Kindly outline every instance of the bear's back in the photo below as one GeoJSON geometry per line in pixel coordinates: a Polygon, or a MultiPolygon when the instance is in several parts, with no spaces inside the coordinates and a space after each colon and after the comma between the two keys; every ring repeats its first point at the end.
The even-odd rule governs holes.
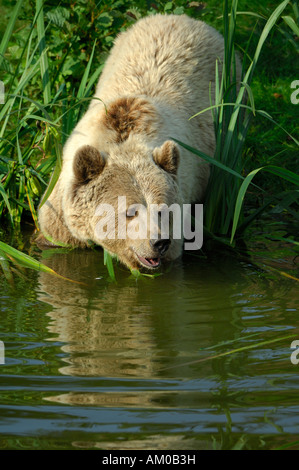
{"type": "MultiPolygon", "coordinates": [[[[202,99],[202,94],[208,97],[209,82],[215,77],[215,61],[223,57],[223,38],[218,32],[203,22],[192,19],[185,15],[164,15],[156,14],[142,19],[126,31],[117,37],[115,44],[107,61],[96,91],[96,96],[104,100],[113,98],[121,95],[141,95],[178,105],[183,102],[188,107],[188,96],[192,97],[192,103],[198,98],[202,99]]],[[[200,104],[209,105],[208,101],[200,104]]]]}

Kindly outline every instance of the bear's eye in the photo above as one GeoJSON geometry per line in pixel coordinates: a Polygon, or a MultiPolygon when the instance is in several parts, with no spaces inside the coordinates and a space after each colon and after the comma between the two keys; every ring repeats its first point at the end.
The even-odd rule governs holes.
{"type": "Polygon", "coordinates": [[[138,216],[138,212],[137,208],[133,205],[132,205],[127,209],[126,216],[126,217],[130,219],[136,217],[134,216],[138,216]]]}

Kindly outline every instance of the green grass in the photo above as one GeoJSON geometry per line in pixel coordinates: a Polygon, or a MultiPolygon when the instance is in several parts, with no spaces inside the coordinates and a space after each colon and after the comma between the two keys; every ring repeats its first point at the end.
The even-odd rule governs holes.
{"type": "MultiPolygon", "coordinates": [[[[296,78],[295,62],[298,58],[298,41],[295,34],[288,28],[283,19],[279,18],[270,33],[262,49],[251,84],[256,108],[265,110],[283,128],[298,139],[298,107],[292,104],[290,98],[292,91],[289,84],[296,78]]],[[[272,125],[270,121],[265,120],[262,116],[256,115],[252,120],[247,136],[243,156],[246,160],[244,167],[248,172],[256,167],[270,164],[281,165],[297,173],[299,166],[298,147],[281,128],[272,125]]],[[[252,58],[262,31],[267,19],[278,5],[279,2],[239,0],[235,38],[236,49],[244,55],[244,51],[247,50],[248,56],[252,58]]],[[[257,176],[256,184],[261,183],[264,189],[278,192],[285,188],[289,187],[285,182],[274,179],[266,175],[262,174],[257,176]]],[[[298,2],[289,2],[281,17],[292,16],[298,25],[298,2]]],[[[223,32],[223,23],[220,12],[215,9],[205,18],[223,32]]],[[[216,2],[208,2],[208,5],[212,5],[216,2]]]]}
{"type": "MultiPolygon", "coordinates": [[[[298,142],[292,135],[273,119],[265,109],[258,109],[255,103],[254,94],[251,87],[256,67],[259,61],[264,44],[278,20],[289,3],[285,0],[275,9],[265,23],[252,56],[248,61],[248,55],[244,55],[242,71],[241,85],[237,82],[234,60],[238,0],[233,0],[230,11],[228,5],[228,1],[224,0],[223,25],[225,44],[225,59],[223,64],[217,63],[215,80],[216,84],[215,97],[211,96],[211,107],[194,115],[192,119],[205,112],[212,110],[213,116],[216,140],[216,151],[213,159],[204,154],[181,143],[186,148],[211,163],[212,171],[205,203],[205,228],[212,235],[219,235],[225,237],[229,237],[232,244],[236,235],[241,235],[250,222],[262,211],[260,207],[246,219],[243,217],[242,206],[248,188],[257,174],[261,172],[270,173],[293,185],[293,189],[299,188],[299,175],[281,166],[266,164],[250,171],[248,175],[244,175],[244,170],[248,165],[248,160],[244,158],[244,150],[246,138],[252,121],[257,115],[269,122],[275,129],[279,129],[298,147],[298,142]],[[247,94],[247,104],[244,103],[244,98],[247,94]]],[[[291,210],[290,206],[294,204],[294,199],[290,197],[289,189],[278,196],[269,194],[270,198],[264,206],[265,210],[271,204],[279,204],[287,210],[291,210]]],[[[266,193],[265,188],[254,186],[261,192],[266,193]]]]}
{"type": "MultiPolygon", "coordinates": [[[[5,104],[0,105],[0,211],[1,225],[9,229],[11,234],[21,233],[25,222],[37,228],[37,207],[44,193],[41,203],[45,202],[59,176],[63,144],[87,106],[116,34],[144,15],[158,11],[178,14],[185,13],[210,23],[223,33],[226,41],[226,57],[221,81],[220,74],[223,64],[218,63],[216,96],[213,114],[216,139],[216,151],[212,166],[212,174],[205,204],[205,233],[231,244],[263,210],[279,210],[289,213],[292,218],[298,218],[298,143],[296,139],[298,107],[290,102],[291,82],[296,79],[294,65],[298,51],[296,36],[298,24],[298,3],[285,0],[278,5],[269,0],[262,2],[242,0],[223,1],[223,7],[216,0],[190,5],[183,1],[149,3],[144,0],[109,0],[104,4],[91,1],[70,3],[61,1],[58,7],[53,7],[50,2],[38,0],[31,2],[19,0],[15,6],[4,9],[3,14],[10,13],[0,46],[1,77],[5,84],[5,104]],[[238,50],[243,56],[243,85],[238,93],[234,77],[229,74],[230,66],[233,62],[234,50],[238,50]],[[246,91],[249,101],[241,101],[246,91]]],[[[0,251],[2,271],[9,277],[10,255],[7,246],[1,245],[0,251]]],[[[116,279],[111,256],[106,252],[105,261],[111,279],[116,279]]],[[[206,159],[198,150],[193,151],[206,159]]],[[[188,141],[181,144],[188,147],[188,141]]]]}

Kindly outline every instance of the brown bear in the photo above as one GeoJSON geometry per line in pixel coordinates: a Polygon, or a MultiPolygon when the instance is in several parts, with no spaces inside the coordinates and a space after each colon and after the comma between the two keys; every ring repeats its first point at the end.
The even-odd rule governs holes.
{"type": "Polygon", "coordinates": [[[86,246],[90,240],[103,247],[131,269],[145,269],[154,270],[159,268],[162,259],[173,260],[181,255],[183,246],[183,234],[174,237],[172,233],[175,225],[173,212],[168,211],[169,232],[166,236],[161,228],[161,216],[165,213],[162,208],[179,207],[201,201],[209,179],[209,165],[197,156],[178,146],[173,139],[177,139],[212,156],[214,151],[214,132],[211,112],[205,112],[195,119],[189,119],[193,114],[210,106],[210,98],[214,93],[215,68],[216,60],[223,60],[224,42],[222,37],[216,30],[202,22],[184,16],[158,14],[141,19],[125,32],[118,36],[102,73],[93,98],[88,109],[71,134],[64,148],[62,170],[58,181],[48,200],[39,208],[39,219],[40,229],[46,239],[74,246],[86,246]],[[151,226],[153,206],[155,210],[154,231],[151,226]],[[140,235],[134,238],[134,231],[140,235]]]}

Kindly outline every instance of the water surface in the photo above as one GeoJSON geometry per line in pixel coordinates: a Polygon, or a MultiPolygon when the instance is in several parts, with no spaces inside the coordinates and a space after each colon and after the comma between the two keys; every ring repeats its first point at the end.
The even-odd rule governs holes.
{"type": "Polygon", "coordinates": [[[124,268],[116,268],[117,283],[110,282],[101,252],[78,250],[65,253],[57,250],[40,253],[41,260],[61,275],[76,281],[76,283],[46,274],[25,270],[22,277],[16,276],[13,287],[0,276],[0,338],[5,344],[5,364],[0,365],[0,447],[12,449],[178,449],[254,449],[299,448],[299,366],[291,363],[291,335],[299,340],[299,299],[298,282],[282,273],[296,275],[296,254],[289,245],[289,257],[285,256],[286,251],[267,262],[276,269],[263,270],[265,257],[240,258],[227,251],[214,251],[205,257],[187,254],[168,271],[155,279],[135,278],[124,268]]]}

